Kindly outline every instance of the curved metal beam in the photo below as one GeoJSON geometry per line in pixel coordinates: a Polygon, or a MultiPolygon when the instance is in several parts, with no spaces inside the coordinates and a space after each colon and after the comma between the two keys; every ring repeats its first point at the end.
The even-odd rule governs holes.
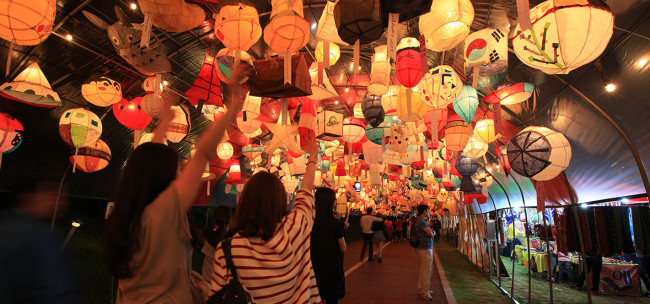
{"type": "Polygon", "coordinates": [[[511,177],[517,186],[521,195],[523,206],[524,214],[526,222],[525,232],[526,236],[526,242],[527,242],[526,246],[528,257],[529,264],[527,268],[528,270],[528,303],[531,303],[531,269],[530,264],[531,266],[530,253],[530,235],[527,230],[531,228],[528,220],[526,207],[524,194],[522,189],[516,179],[514,174],[510,174],[511,177]]]}

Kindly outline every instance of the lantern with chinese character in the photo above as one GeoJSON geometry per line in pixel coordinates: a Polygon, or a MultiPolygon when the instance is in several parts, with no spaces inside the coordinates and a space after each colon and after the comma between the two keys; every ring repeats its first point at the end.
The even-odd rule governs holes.
{"type": "Polygon", "coordinates": [[[463,150],[464,154],[468,157],[473,158],[477,158],[481,157],[487,153],[489,146],[489,144],[480,140],[477,139],[476,136],[471,136],[466,146],[463,150]]]}
{"type": "Polygon", "coordinates": [[[52,90],[48,81],[45,77],[38,64],[35,62],[31,64],[10,82],[5,83],[0,86],[0,92],[3,97],[11,99],[28,104],[41,107],[56,107],[61,105],[60,99],[57,93],[52,90]]]}
{"type": "Polygon", "coordinates": [[[477,122],[474,131],[474,136],[478,140],[482,141],[486,143],[490,143],[498,139],[499,135],[495,133],[494,119],[484,119],[477,122]]]}
{"type": "Polygon", "coordinates": [[[400,120],[407,122],[412,121],[417,121],[421,120],[428,109],[428,106],[421,101],[420,95],[413,91],[411,88],[401,87],[398,99],[397,106],[397,114],[400,120]]]}
{"type": "Polygon", "coordinates": [[[81,90],[82,95],[88,102],[101,107],[105,107],[116,103],[120,101],[122,97],[122,91],[119,83],[106,77],[99,77],[99,79],[82,85],[81,90]]]}
{"type": "Polygon", "coordinates": [[[469,131],[469,125],[464,121],[457,115],[451,115],[448,120],[445,126],[445,132],[444,137],[446,145],[447,150],[455,152],[459,152],[463,150],[467,144],[471,135],[469,131]]]}
{"type": "Polygon", "coordinates": [[[430,106],[437,108],[443,108],[456,99],[460,93],[463,85],[460,78],[451,66],[442,65],[431,69],[429,72],[424,75],[417,88],[423,102],[430,106]]]}
{"type": "Polygon", "coordinates": [[[122,124],[128,128],[134,130],[141,130],[147,126],[152,120],[152,118],[146,114],[142,108],[141,103],[142,97],[136,97],[130,102],[122,97],[121,101],[112,105],[112,109],[116,119],[122,124]]]}
{"type": "Polygon", "coordinates": [[[441,0],[433,2],[430,12],[419,17],[419,29],[421,34],[425,36],[426,40],[426,47],[434,51],[443,51],[451,49],[462,42],[468,34],[474,18],[474,10],[470,0],[441,0]]]}
{"type": "MultiPolygon", "coordinates": [[[[328,60],[330,65],[334,64],[339,60],[340,56],[340,50],[339,46],[334,43],[330,42],[326,42],[329,43],[329,56],[328,60]]],[[[323,62],[324,60],[323,55],[324,49],[323,51],[323,46],[324,42],[323,41],[319,41],[315,50],[314,53],[317,62],[323,62]]]]}
{"type": "Polygon", "coordinates": [[[406,37],[401,40],[397,47],[396,54],[396,76],[401,85],[408,88],[414,88],[420,81],[423,75],[421,62],[420,47],[419,41],[415,38],[411,37],[406,37]]]}
{"type": "Polygon", "coordinates": [[[48,37],[52,30],[56,12],[56,1],[52,0],[35,0],[31,1],[11,0],[4,0],[0,8],[0,37],[18,45],[37,45],[48,37]]]}
{"type": "Polygon", "coordinates": [[[214,30],[217,38],[223,42],[224,46],[228,49],[234,49],[242,51],[246,51],[260,39],[262,33],[262,29],[260,25],[258,12],[254,7],[239,3],[235,5],[227,5],[222,7],[218,14],[214,14],[215,23],[214,30]]]}
{"type": "Polygon", "coordinates": [[[478,107],[479,102],[478,97],[477,90],[471,86],[465,85],[462,89],[458,97],[453,103],[453,107],[455,112],[467,123],[471,123],[478,107]]]}
{"type": "Polygon", "coordinates": [[[501,86],[494,92],[483,98],[482,100],[489,103],[499,103],[502,105],[510,105],[520,103],[528,100],[531,96],[534,90],[534,85],[530,83],[513,83],[509,82],[501,86]]]}
{"type": "Polygon", "coordinates": [[[171,142],[177,143],[181,141],[186,137],[190,130],[191,126],[189,117],[190,117],[189,109],[184,105],[178,106],[171,106],[171,110],[174,112],[174,116],[171,121],[165,133],[167,139],[171,142]]]}
{"type": "Polygon", "coordinates": [[[375,52],[372,57],[371,73],[370,78],[370,82],[367,88],[368,92],[375,95],[383,95],[388,93],[390,81],[390,74],[391,68],[389,59],[387,53],[387,45],[382,45],[375,48],[375,52]]]}
{"type": "Polygon", "coordinates": [[[361,103],[362,113],[363,111],[363,116],[366,120],[366,122],[374,127],[376,127],[383,123],[385,116],[385,112],[382,106],[381,100],[381,96],[374,95],[367,92],[361,103]]]}
{"type": "Polygon", "coordinates": [[[518,23],[512,41],[514,51],[517,56],[524,64],[548,74],[565,74],[596,59],[605,49],[612,35],[614,26],[614,15],[607,7],[600,7],[586,1],[545,1],[530,10],[530,16],[532,25],[531,29],[523,30],[518,23]]]}
{"type": "Polygon", "coordinates": [[[12,152],[18,148],[22,142],[24,129],[21,123],[16,119],[8,115],[9,114],[0,113],[0,153],[8,153],[12,152]]]}
{"type": "Polygon", "coordinates": [[[334,17],[340,38],[345,42],[349,44],[354,44],[358,39],[360,44],[366,44],[374,41],[380,38],[384,31],[381,22],[380,0],[342,0],[338,1],[334,9],[334,17]]]}
{"type": "Polygon", "coordinates": [[[343,120],[343,134],[341,138],[345,141],[349,143],[353,143],[358,142],[362,140],[365,134],[365,129],[364,124],[362,120],[355,117],[348,117],[343,120]]]}
{"type": "Polygon", "coordinates": [[[264,40],[269,47],[278,54],[294,53],[307,44],[310,36],[310,25],[303,17],[303,0],[271,0],[272,9],[269,23],[264,29],[264,40]]]}
{"type": "Polygon", "coordinates": [[[560,133],[544,127],[528,127],[523,130],[512,138],[508,144],[507,151],[508,160],[513,170],[522,175],[537,181],[547,181],[559,175],[569,164],[571,157],[571,146],[565,137],[560,133]]]}
{"type": "Polygon", "coordinates": [[[383,107],[386,114],[394,114],[396,111],[398,99],[399,99],[401,85],[390,85],[386,94],[382,95],[382,107],[383,107]]]}
{"type": "Polygon", "coordinates": [[[106,143],[100,139],[88,145],[81,146],[76,153],[76,162],[75,159],[74,150],[69,159],[77,168],[85,172],[90,173],[102,170],[104,168],[109,164],[111,157],[111,153],[110,149],[106,143]]]}
{"type": "Polygon", "coordinates": [[[501,73],[507,70],[508,64],[508,53],[507,30],[504,34],[500,29],[489,28],[485,28],[469,35],[465,40],[464,53],[466,75],[473,75],[474,68],[479,67],[479,76],[488,76],[501,73]]]}

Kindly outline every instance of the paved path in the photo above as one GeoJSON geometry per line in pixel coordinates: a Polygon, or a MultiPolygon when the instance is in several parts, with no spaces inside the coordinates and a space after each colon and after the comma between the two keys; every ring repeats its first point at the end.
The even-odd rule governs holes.
{"type": "MultiPolygon", "coordinates": [[[[359,260],[360,252],[363,245],[362,241],[356,241],[348,244],[344,262],[344,267],[346,271],[346,297],[339,302],[344,304],[362,303],[366,304],[381,303],[428,303],[417,294],[417,285],[419,265],[416,253],[405,240],[400,243],[389,243],[384,249],[382,258],[383,263],[365,261],[360,264],[359,260]]],[[[432,269],[431,288],[434,292],[434,303],[448,303],[439,274],[435,258],[432,269]]]]}

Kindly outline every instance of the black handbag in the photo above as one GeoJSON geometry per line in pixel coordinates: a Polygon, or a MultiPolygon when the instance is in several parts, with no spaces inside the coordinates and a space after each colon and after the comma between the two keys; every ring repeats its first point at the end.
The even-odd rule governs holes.
{"type": "Polygon", "coordinates": [[[244,289],[240,282],[234,265],[232,261],[231,252],[231,238],[228,238],[221,242],[225,257],[227,270],[232,273],[232,279],[219,291],[213,295],[207,300],[207,304],[246,304],[253,303],[251,297],[244,289]]]}

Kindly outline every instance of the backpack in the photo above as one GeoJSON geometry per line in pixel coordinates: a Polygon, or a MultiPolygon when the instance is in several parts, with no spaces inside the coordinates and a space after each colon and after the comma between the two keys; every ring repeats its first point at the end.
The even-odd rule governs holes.
{"type": "Polygon", "coordinates": [[[232,274],[232,279],[219,291],[213,295],[207,300],[207,304],[219,304],[223,303],[234,304],[243,304],[252,303],[252,300],[250,296],[245,290],[239,281],[235,266],[232,261],[231,252],[231,238],[227,238],[222,243],[222,249],[223,247],[227,268],[232,274]]]}
{"type": "Polygon", "coordinates": [[[410,232],[409,243],[413,248],[418,248],[420,242],[416,232],[416,226],[417,218],[416,221],[413,222],[410,228],[410,232]]]}

